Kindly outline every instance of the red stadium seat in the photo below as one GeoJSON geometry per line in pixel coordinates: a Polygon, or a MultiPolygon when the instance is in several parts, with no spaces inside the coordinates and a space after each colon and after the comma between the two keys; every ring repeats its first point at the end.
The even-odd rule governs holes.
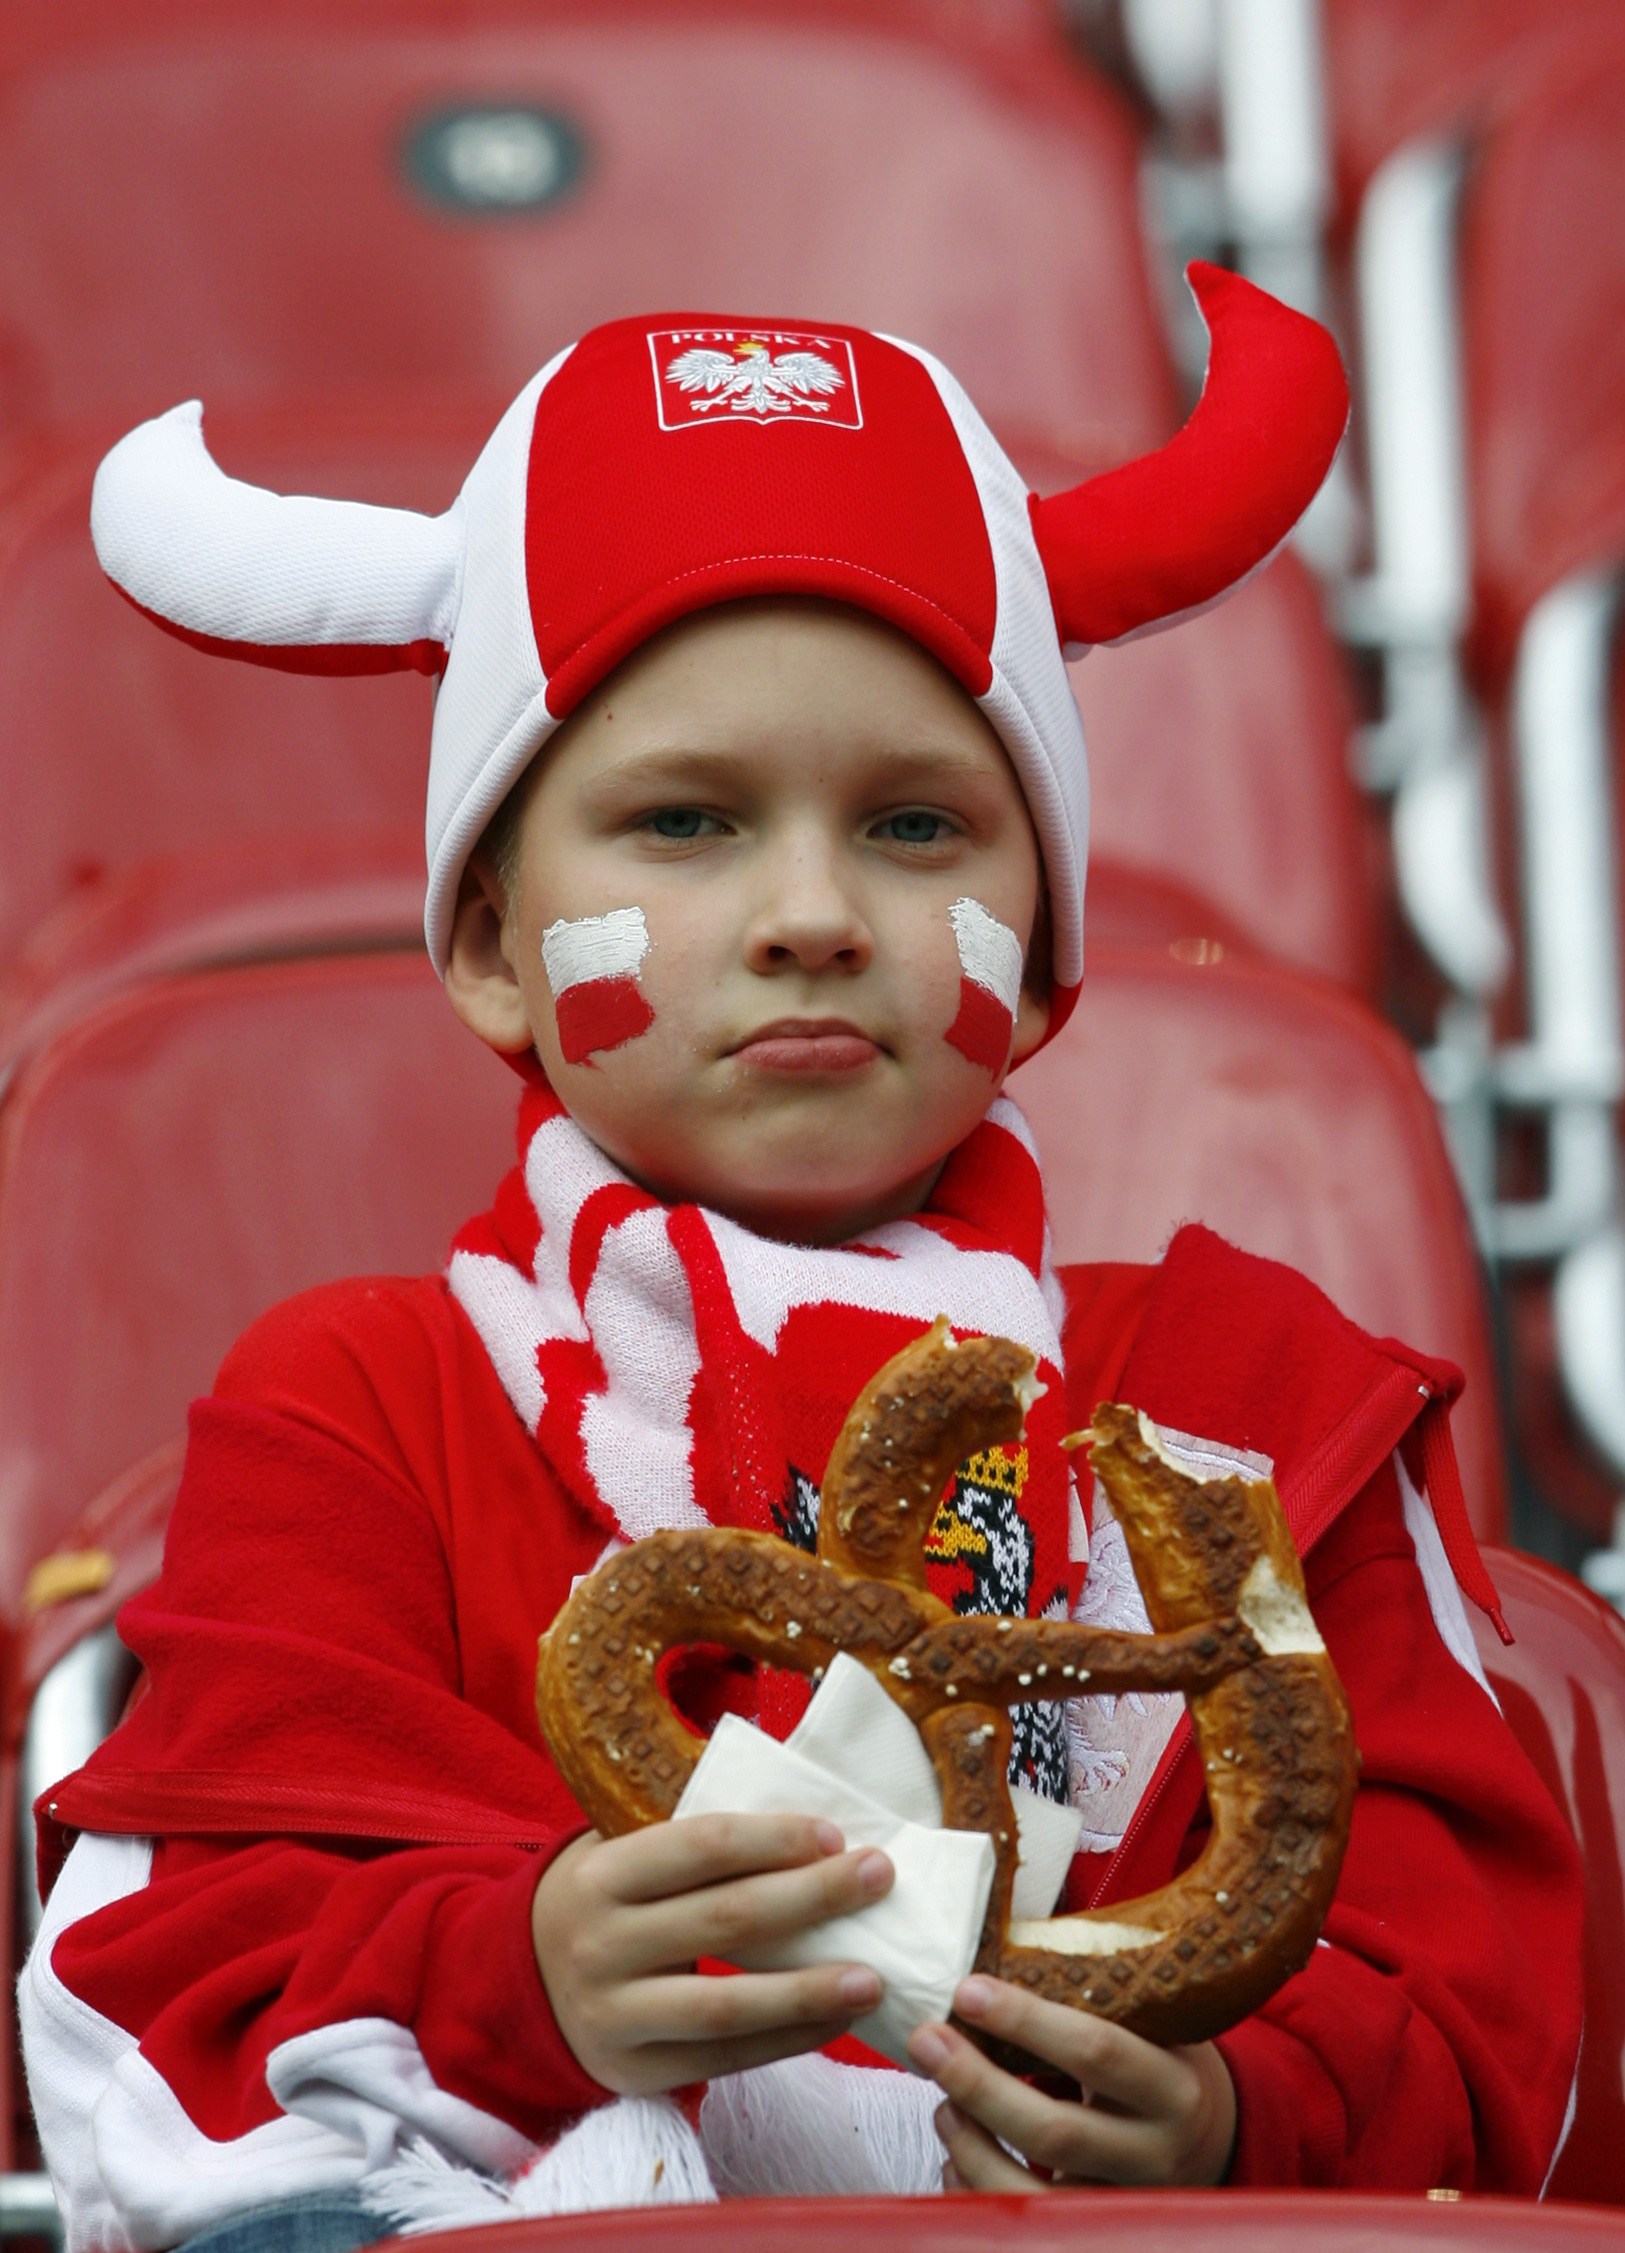
{"type": "Polygon", "coordinates": [[[1562,1377],[1551,1273],[1537,1270],[1502,1278],[1499,1294],[1506,1343],[1508,1424],[1517,1457],[1535,1494],[1579,1540],[1580,1548],[1606,1547],[1613,1541],[1620,1484],[1618,1473],[1581,1429],[1562,1377]]]}
{"type": "Polygon", "coordinates": [[[1372,174],[1388,155],[1412,140],[1476,125],[1515,98],[1534,72],[1566,50],[1582,50],[1619,24],[1617,0],[1321,0],[1323,67],[1329,105],[1339,206],[1351,217],[1372,174]]]}
{"type": "MultiPolygon", "coordinates": [[[[1071,2253],[1084,2242],[1096,2253],[1309,2253],[1470,2253],[1599,2253],[1617,2243],[1619,2214],[1589,2209],[1542,2208],[1515,2202],[1466,2202],[1437,2213],[1422,2200],[1364,2195],[1191,2190],[1111,2192],[1076,2190],[1026,2196],[962,2194],[945,2200],[842,2199],[833,2216],[828,2201],[755,2201],[662,2211],[644,2241],[669,2253],[826,2253],[834,2237],[850,2253],[1071,2253]]],[[[638,2253],[637,2225],[623,2216],[589,2216],[505,2226],[506,2253],[638,2253]]],[[[413,2240],[426,2253],[465,2253],[469,2239],[447,2233],[413,2240]]]]}
{"type": "Polygon", "coordinates": [[[0,1621],[17,1618],[29,1565],[55,1547],[91,1496],[175,1435],[232,1338],[265,1306],[312,1283],[344,1274],[438,1268],[457,1225],[484,1205],[510,1158],[516,1088],[510,1072],[456,1023],[425,958],[354,956],[203,974],[119,996],[29,1063],[8,1095],[0,1128],[0,1621]]]}
{"type": "Polygon", "coordinates": [[[1508,1549],[1489,1559],[1515,1643],[1503,1648],[1488,1622],[1472,1615],[1481,1657],[1510,1724],[1566,1814],[1582,1848],[1587,1872],[1586,2009],[1574,2124],[1553,2176],[1549,2196],[1615,2205],[1625,2204],[1625,1756],[1625,1621],[1578,1583],[1549,1564],[1508,1549]]]}
{"type": "MultiPolygon", "coordinates": [[[[1601,1133],[1607,1094],[1586,1081],[1617,1052],[1622,1032],[1603,980],[1590,974],[1624,928],[1618,877],[1571,844],[1619,825],[1618,737],[1609,777],[1605,704],[1609,622],[1588,581],[1625,563],[1625,350],[1618,316],[1625,276],[1625,20],[1614,21],[1522,86],[1477,154],[1460,207],[1460,305],[1474,573],[1471,660],[1481,689],[1506,717],[1489,742],[1509,754],[1502,784],[1503,868],[1515,872],[1522,973],[1504,1011],[1503,1035],[1521,1031],[1527,1046],[1508,1057],[1507,1092],[1546,1123],[1543,1203],[1565,1226],[1542,1244],[1540,1202],[1496,1215],[1497,1238],[1513,1256],[1568,1260],[1607,1222],[1615,1192],[1600,1174],[1582,1198],[1584,1167],[1562,1162],[1584,1132],[1601,1133]],[[1570,842],[1553,851],[1565,822],[1570,842]]],[[[1519,1443],[1542,1498],[1597,1540],[1608,1540],[1621,1467],[1607,1441],[1581,1439],[1555,1365],[1564,1361],[1568,1394],[1584,1408],[1599,1392],[1583,1337],[1555,1335],[1546,1279],[1515,1278],[1507,1294],[1519,1443]]]]}
{"type": "Polygon", "coordinates": [[[452,384],[511,395],[550,355],[595,322],[640,306],[752,309],[876,325],[940,350],[992,418],[1060,434],[1090,457],[1118,458],[1166,435],[1177,404],[1138,232],[1137,129],[1114,93],[1089,77],[1037,0],[840,0],[638,0],[610,11],[592,0],[485,0],[283,0],[60,0],[52,8],[5,10],[0,51],[0,425],[146,415],[198,394],[212,407],[452,384]]]}
{"type": "Polygon", "coordinates": [[[1469,469],[1475,550],[1475,653],[1480,673],[1493,690],[1506,679],[1519,630],[1536,600],[1577,568],[1612,561],[1625,551],[1625,331],[1618,314],[1625,283],[1625,36],[1614,39],[1549,78],[1508,116],[1483,147],[1464,208],[1462,243],[1463,364],[1468,395],[1469,469]]]}
{"type": "MultiPolygon", "coordinates": [[[[1369,811],[1356,785],[1349,756],[1354,714],[1344,665],[1324,622],[1316,585],[1297,558],[1285,555],[1217,610],[1124,647],[1096,650],[1070,668],[1091,754],[1091,859],[1174,882],[1211,903],[1213,935],[1234,931],[1256,948],[1374,997],[1377,978],[1377,940],[1370,873],[1369,811]]],[[[1098,876],[1091,871],[1090,930],[1098,936],[1120,935],[1094,912],[1098,876]]]]}
{"type": "Polygon", "coordinates": [[[1267,963],[1236,958],[1180,963],[1168,953],[1092,950],[1079,1007],[1066,1034],[1013,1076],[1010,1093],[1029,1115],[1044,1159],[1058,1259],[1152,1260],[1182,1221],[1199,1218],[1245,1248],[1299,1266],[1361,1324],[1458,1361],[1468,1373],[1468,1392],[1452,1419],[1470,1515],[1481,1539],[1502,1539],[1506,1505],[1494,1375],[1477,1260],[1434,1109],[1404,1044],[1358,1001],[1267,963]]]}
{"type": "MultiPolygon", "coordinates": [[[[154,628],[114,592],[99,570],[86,527],[97,443],[39,450],[31,473],[0,508],[0,786],[8,816],[0,843],[0,972],[15,963],[31,931],[78,892],[89,896],[151,856],[201,857],[221,846],[329,831],[421,830],[432,688],[415,673],[367,679],[304,676],[210,659],[154,628]]],[[[287,491],[326,493],[436,511],[449,506],[494,419],[495,407],[471,406],[395,415],[385,427],[337,413],[210,419],[211,441],[231,473],[287,491]]]]}
{"type": "Polygon", "coordinates": [[[1099,947],[1168,950],[1178,961],[1207,962],[1231,954],[1249,955],[1259,951],[1251,937],[1229,922],[1212,901],[1177,881],[1156,876],[1138,867],[1121,867],[1092,853],[1087,878],[1086,917],[1086,957],[1091,964],[1099,947]]]}
{"type": "Polygon", "coordinates": [[[199,855],[162,855],[80,891],[36,929],[10,976],[0,983],[0,1089],[30,1053],[121,989],[186,972],[301,955],[413,949],[421,938],[424,895],[424,845],[419,830],[290,832],[228,840],[199,855]]]}
{"type": "MultiPolygon", "coordinates": [[[[183,1413],[239,1329],[276,1298],[335,1274],[437,1266],[456,1224],[485,1202],[506,1160],[514,1091],[505,1069],[456,1025],[426,963],[415,957],[358,956],[219,970],[120,994],[28,1061],[0,1114],[0,1617],[16,1619],[29,1566],[56,1546],[93,1496],[180,1430],[183,1413]]],[[[1463,1360],[1475,1380],[1459,1442],[1476,1524],[1494,1533],[1502,1518],[1494,1408],[1476,1279],[1434,1119],[1403,1047],[1353,1001],[1269,967],[1232,960],[1192,968],[1163,955],[1096,952],[1075,1027],[1015,1080],[1047,1153],[1061,1257],[1153,1258],[1178,1220],[1199,1216],[1246,1245],[1301,1264],[1363,1322],[1463,1360]]]]}

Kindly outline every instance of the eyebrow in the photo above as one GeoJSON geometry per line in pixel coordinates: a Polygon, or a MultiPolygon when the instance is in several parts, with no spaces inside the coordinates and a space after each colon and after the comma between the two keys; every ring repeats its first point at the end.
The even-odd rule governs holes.
{"type": "MultiPolygon", "coordinates": [[[[735,750],[676,746],[627,753],[595,777],[595,786],[614,789],[675,787],[692,788],[737,781],[741,769],[755,762],[755,746],[743,746],[735,750]]],[[[881,786],[909,783],[917,788],[931,779],[964,783],[988,780],[983,762],[958,746],[922,744],[878,746],[873,755],[873,770],[881,786]]]]}

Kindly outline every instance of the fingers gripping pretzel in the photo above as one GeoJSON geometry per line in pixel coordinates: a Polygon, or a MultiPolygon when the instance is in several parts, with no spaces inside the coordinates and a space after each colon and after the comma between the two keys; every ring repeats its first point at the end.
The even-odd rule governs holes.
{"type": "Polygon", "coordinates": [[[865,1664],[919,1728],[941,1788],[945,1826],[986,1831],[996,1842],[996,1873],[975,1967],[1168,2044],[1207,2040],[1253,2010],[1308,1958],[1334,1891],[1352,1811],[1357,1766],[1345,1697],[1309,1613],[1294,1545],[1268,1480],[1195,1480],[1179,1469],[1133,1409],[1102,1405],[1091,1424],[1092,1459],[1118,1517],[1155,1632],[1147,1637],[1058,1622],[956,1616],[926,1589],[924,1549],[944,1485],[967,1454],[1019,1436],[1033,1393],[1033,1355],[1003,1338],[954,1339],[942,1320],[874,1377],[849,1414],[824,1478],[816,1559],[773,1536],[740,1529],[659,1532],[616,1555],[576,1589],[540,1645],[538,1719],[561,1772],[592,1823],[610,1836],[671,1815],[703,1747],[661,1695],[656,1670],[666,1650],[705,1641],[817,1677],[840,1650],[865,1664]],[[1104,1911],[1011,1923],[1017,1830],[1007,1783],[1011,1704],[1074,1694],[1182,1690],[1206,1771],[1213,1832],[1201,1857],[1166,1888],[1104,1911]]]}

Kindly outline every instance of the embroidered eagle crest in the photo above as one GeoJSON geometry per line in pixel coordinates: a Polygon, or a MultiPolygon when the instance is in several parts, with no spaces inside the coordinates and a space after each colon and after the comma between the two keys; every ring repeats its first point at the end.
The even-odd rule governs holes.
{"type": "MultiPolygon", "coordinates": [[[[1034,1572],[1034,1536],[1017,1507],[1028,1473],[1027,1447],[997,1447],[975,1454],[961,1468],[942,1499],[926,1549],[928,1560],[957,1568],[964,1582],[952,1596],[953,1610],[962,1615],[1026,1616],[1034,1572]]],[[[1059,1701],[1034,1702],[1011,1707],[1012,1743],[1008,1777],[1064,1805],[1068,1799],[1067,1708],[1059,1701]]],[[[820,1492],[817,1484],[792,1464],[786,1495],[770,1512],[779,1536],[811,1554],[816,1553],[820,1492]]],[[[1048,1619],[1067,1617],[1066,1591],[1058,1588],[1041,1613],[1048,1619]]]]}
{"type": "Polygon", "coordinates": [[[820,420],[828,427],[862,427],[852,353],[845,340],[773,330],[701,330],[655,332],[649,337],[662,427],[672,429],[738,418],[766,425],[796,420],[820,420]]]}
{"type": "Polygon", "coordinates": [[[843,387],[845,379],[828,359],[815,351],[799,350],[774,355],[764,342],[747,338],[730,353],[694,346],[671,362],[666,375],[688,393],[703,392],[714,395],[692,401],[696,414],[720,406],[734,413],[765,415],[790,413],[799,399],[815,413],[828,412],[823,400],[814,394],[829,394],[843,387]]]}

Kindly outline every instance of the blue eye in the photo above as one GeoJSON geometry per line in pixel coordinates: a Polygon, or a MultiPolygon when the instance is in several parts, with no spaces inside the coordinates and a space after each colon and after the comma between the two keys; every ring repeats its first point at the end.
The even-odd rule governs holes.
{"type": "Polygon", "coordinates": [[[912,809],[890,816],[880,825],[881,833],[892,841],[910,845],[928,845],[938,842],[947,826],[943,816],[921,809],[912,809]]]}
{"type": "Polygon", "coordinates": [[[680,841],[694,839],[701,835],[703,826],[710,818],[699,809],[681,806],[661,808],[649,818],[649,826],[660,836],[680,841]]]}

